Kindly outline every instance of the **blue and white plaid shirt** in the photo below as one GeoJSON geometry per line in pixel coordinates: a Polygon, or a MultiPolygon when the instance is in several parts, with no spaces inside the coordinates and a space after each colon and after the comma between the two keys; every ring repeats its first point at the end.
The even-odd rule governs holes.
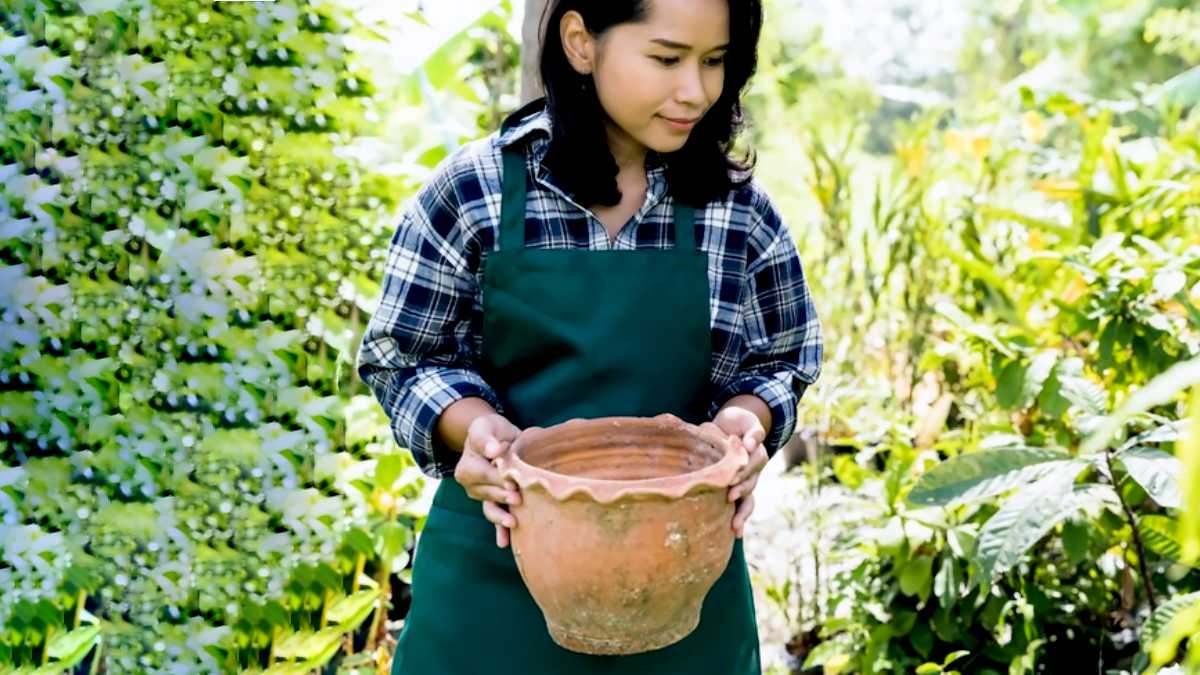
{"type": "MultiPolygon", "coordinates": [[[[465,397],[481,397],[504,414],[495,392],[476,370],[481,347],[482,259],[496,247],[501,208],[502,148],[526,140],[526,158],[538,177],[528,186],[528,218],[539,225],[526,244],[529,248],[584,248],[592,250],[662,249],[672,247],[672,198],[667,194],[665,172],[653,152],[648,167],[647,193],[639,211],[612,243],[603,224],[559,188],[541,162],[550,143],[550,114],[543,110],[507,130],[467,143],[442,161],[402,214],[389,249],[379,305],[365,330],[356,367],[389,416],[397,443],[410,450],[424,474],[438,479],[452,475],[458,455],[434,440],[436,420],[447,407],[465,397]]],[[[755,394],[768,404],[773,419],[764,446],[772,456],[790,437],[796,425],[798,400],[820,374],[823,352],[820,326],[794,241],[777,210],[757,181],[751,183],[696,211],[697,240],[708,257],[712,351],[710,375],[710,419],[733,395],[755,394]]]]}

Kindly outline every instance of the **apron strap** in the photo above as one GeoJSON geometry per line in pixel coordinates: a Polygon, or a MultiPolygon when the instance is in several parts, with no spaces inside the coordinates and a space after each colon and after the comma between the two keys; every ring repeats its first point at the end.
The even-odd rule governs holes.
{"type": "MultiPolygon", "coordinates": [[[[515,146],[509,146],[503,152],[502,203],[499,250],[517,250],[525,247],[527,165],[524,153],[515,146]]],[[[672,198],[675,241],[674,250],[681,253],[690,253],[696,249],[694,208],[681,202],[677,198],[672,198]]]]}
{"type": "Polygon", "coordinates": [[[524,154],[519,150],[511,146],[503,151],[502,207],[499,250],[515,250],[523,248],[525,244],[526,204],[526,163],[524,154]]]}

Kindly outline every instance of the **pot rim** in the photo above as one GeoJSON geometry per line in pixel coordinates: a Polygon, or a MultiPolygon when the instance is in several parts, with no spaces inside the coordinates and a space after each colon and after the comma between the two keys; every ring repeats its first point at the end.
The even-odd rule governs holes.
{"type": "Polygon", "coordinates": [[[608,504],[630,496],[658,496],[676,499],[704,488],[726,488],[741,469],[748,464],[749,457],[739,437],[727,434],[711,421],[694,426],[669,412],[652,417],[613,416],[594,418],[576,418],[548,427],[533,426],[524,429],[496,460],[501,476],[513,480],[523,492],[535,484],[540,486],[557,501],[564,501],[577,494],[583,493],[598,503],[608,504]],[[527,445],[543,438],[552,431],[556,433],[567,427],[576,426],[594,427],[601,424],[617,426],[676,427],[701,437],[724,451],[721,460],[691,472],[644,479],[604,479],[580,477],[551,471],[528,463],[519,456],[518,451],[527,445]]]}

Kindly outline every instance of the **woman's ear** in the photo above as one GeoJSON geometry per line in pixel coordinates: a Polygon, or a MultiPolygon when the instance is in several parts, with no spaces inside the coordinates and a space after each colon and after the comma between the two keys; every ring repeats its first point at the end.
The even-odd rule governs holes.
{"type": "Polygon", "coordinates": [[[579,11],[571,10],[564,14],[559,26],[561,42],[566,56],[573,68],[581,74],[586,75],[593,72],[595,60],[595,40],[587,28],[579,11]]]}

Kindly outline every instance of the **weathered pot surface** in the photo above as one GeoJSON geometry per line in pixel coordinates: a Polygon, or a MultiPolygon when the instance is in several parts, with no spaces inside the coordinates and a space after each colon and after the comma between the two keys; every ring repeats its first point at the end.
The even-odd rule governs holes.
{"type": "Polygon", "coordinates": [[[616,417],[571,420],[548,428],[532,427],[525,429],[497,461],[501,474],[519,484],[522,502],[509,508],[519,522],[511,533],[512,550],[525,584],[544,614],[553,641],[568,650],[592,654],[630,654],[662,648],[683,639],[697,627],[704,598],[728,564],[735,538],[731,527],[734,505],[727,500],[727,487],[749,458],[741,443],[710,422],[694,426],[669,413],[650,418],[616,417]]]}

